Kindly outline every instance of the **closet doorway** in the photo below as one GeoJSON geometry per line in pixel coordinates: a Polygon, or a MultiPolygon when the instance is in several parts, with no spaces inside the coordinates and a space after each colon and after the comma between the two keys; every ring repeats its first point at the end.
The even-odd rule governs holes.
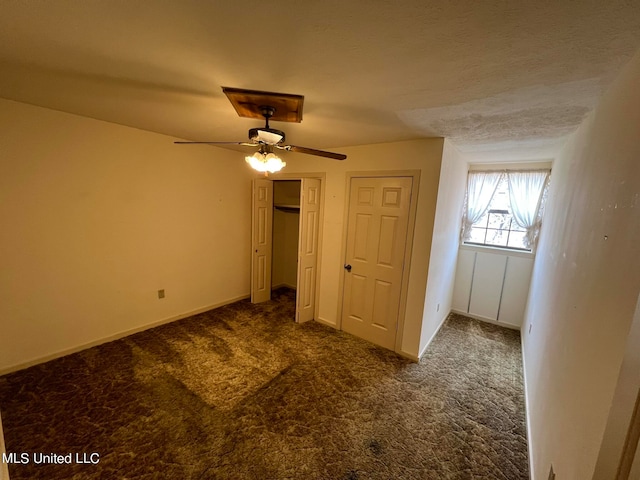
{"type": "Polygon", "coordinates": [[[271,299],[271,290],[284,286],[296,290],[296,322],[304,322],[315,318],[318,268],[318,253],[321,207],[321,178],[305,177],[304,178],[264,179],[255,179],[253,183],[251,287],[251,302],[260,303],[271,299]]]}

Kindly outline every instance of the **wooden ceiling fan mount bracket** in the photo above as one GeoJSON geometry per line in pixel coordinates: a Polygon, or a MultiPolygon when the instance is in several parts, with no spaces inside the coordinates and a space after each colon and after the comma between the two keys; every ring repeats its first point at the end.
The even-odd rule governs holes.
{"type": "Polygon", "coordinates": [[[222,87],[223,91],[233,106],[239,116],[248,118],[261,119],[269,118],[269,120],[300,123],[302,120],[304,96],[300,95],[281,93],[242,89],[229,87],[222,87]]]}

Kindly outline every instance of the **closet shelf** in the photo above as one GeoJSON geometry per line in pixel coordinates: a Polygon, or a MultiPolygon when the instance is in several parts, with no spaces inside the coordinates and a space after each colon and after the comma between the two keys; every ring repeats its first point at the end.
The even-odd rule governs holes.
{"type": "Polygon", "coordinates": [[[298,212],[300,209],[300,205],[279,204],[274,204],[274,208],[285,211],[294,211],[298,212]]]}

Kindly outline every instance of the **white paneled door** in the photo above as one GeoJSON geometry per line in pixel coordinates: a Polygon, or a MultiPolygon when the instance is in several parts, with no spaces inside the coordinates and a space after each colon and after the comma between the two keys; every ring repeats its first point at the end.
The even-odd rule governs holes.
{"type": "Polygon", "coordinates": [[[273,213],[273,184],[271,180],[259,179],[254,179],[253,190],[252,217],[252,251],[251,274],[251,303],[259,303],[270,300],[271,294],[272,243],[273,213]]]}
{"type": "Polygon", "coordinates": [[[317,269],[319,217],[320,213],[320,180],[313,178],[303,178],[301,189],[301,203],[299,237],[298,248],[299,252],[297,284],[296,309],[296,322],[305,322],[314,319],[317,269]]]}
{"type": "Polygon", "coordinates": [[[394,350],[398,320],[411,197],[412,177],[355,177],[351,179],[349,200],[342,322],[342,329],[357,336],[389,349],[394,350]]]}

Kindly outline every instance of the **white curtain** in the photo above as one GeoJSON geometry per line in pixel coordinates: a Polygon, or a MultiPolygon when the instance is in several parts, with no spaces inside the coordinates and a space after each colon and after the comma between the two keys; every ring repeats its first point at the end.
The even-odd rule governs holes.
{"type": "Polygon", "coordinates": [[[461,239],[463,241],[469,240],[471,233],[471,226],[481,218],[487,210],[504,172],[490,172],[474,171],[468,173],[468,179],[467,190],[463,215],[461,239]]]}
{"type": "Polygon", "coordinates": [[[522,228],[526,229],[526,234],[524,243],[527,248],[534,248],[539,233],[541,222],[541,215],[542,211],[541,207],[551,171],[545,170],[539,170],[537,171],[508,171],[507,175],[509,187],[509,197],[512,216],[514,221],[522,228]]]}

